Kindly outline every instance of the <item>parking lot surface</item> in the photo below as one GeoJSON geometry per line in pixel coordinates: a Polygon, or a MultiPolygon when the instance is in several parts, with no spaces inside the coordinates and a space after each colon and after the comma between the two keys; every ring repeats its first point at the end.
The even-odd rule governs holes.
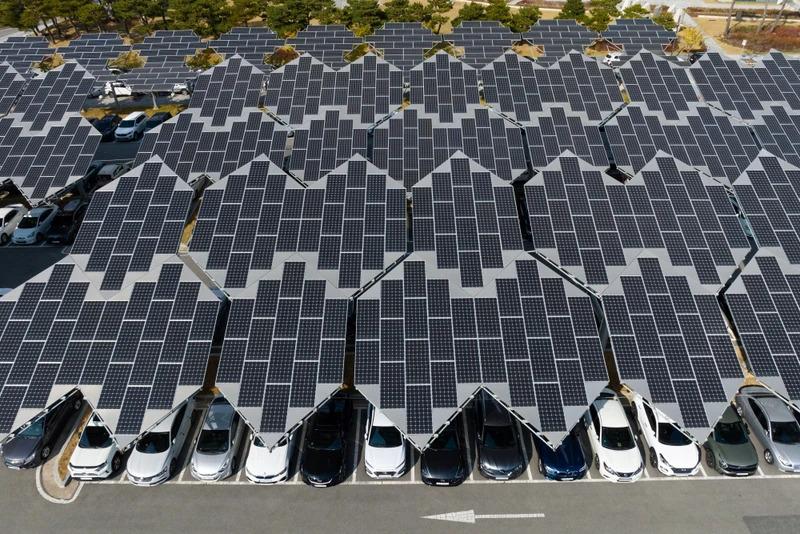
{"type": "Polygon", "coordinates": [[[27,280],[55,263],[64,257],[64,247],[44,244],[27,246],[8,244],[0,248],[0,288],[15,288],[27,280]]]}

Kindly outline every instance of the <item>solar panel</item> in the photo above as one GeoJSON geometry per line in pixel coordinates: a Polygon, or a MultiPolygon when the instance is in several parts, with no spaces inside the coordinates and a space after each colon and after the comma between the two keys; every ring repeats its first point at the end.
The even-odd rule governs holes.
{"type": "Polygon", "coordinates": [[[363,42],[343,25],[310,25],[298,32],[294,37],[287,40],[287,44],[291,46],[300,53],[308,53],[329,66],[337,69],[343,67],[346,63],[344,56],[363,42]]]}
{"type": "Polygon", "coordinates": [[[74,60],[91,73],[95,80],[95,85],[101,85],[116,78],[107,68],[108,61],[116,58],[121,54],[131,50],[131,46],[124,43],[119,34],[115,33],[86,33],[73,40],[66,46],[59,48],[58,52],[65,60],[74,60]]]}
{"type": "Polygon", "coordinates": [[[477,293],[464,290],[452,271],[437,269],[435,262],[417,251],[357,299],[356,317],[355,386],[419,448],[426,448],[435,434],[481,387],[489,390],[535,431],[556,447],[606,384],[608,379],[590,297],[526,254],[520,253],[477,293]]]}
{"type": "Polygon", "coordinates": [[[144,66],[119,75],[117,78],[131,87],[133,91],[141,93],[164,92],[170,92],[176,84],[196,79],[196,72],[191,70],[186,66],[184,61],[172,61],[152,62],[148,61],[144,66]]]}
{"type": "Polygon", "coordinates": [[[740,207],[760,249],[781,249],[791,264],[800,264],[800,203],[797,198],[800,193],[800,169],[763,150],[753,162],[735,182],[733,186],[740,207]]]}
{"type": "Polygon", "coordinates": [[[800,365],[796,343],[800,332],[800,310],[797,305],[800,301],[800,275],[795,267],[778,251],[768,251],[762,249],[746,266],[737,280],[725,291],[724,296],[746,356],[748,366],[759,380],[768,387],[788,399],[798,408],[800,398],[800,365]]]}
{"type": "Polygon", "coordinates": [[[66,392],[78,387],[115,436],[118,447],[124,447],[201,387],[210,351],[219,305],[218,299],[179,261],[168,262],[147,274],[125,290],[108,298],[98,291],[80,269],[67,258],[41,273],[0,299],[0,309],[6,319],[0,323],[2,346],[0,365],[4,370],[0,400],[4,416],[0,433],[7,434],[36,415],[66,392]]]}
{"type": "Polygon", "coordinates": [[[47,39],[43,36],[10,36],[0,43],[0,57],[5,62],[9,63],[22,75],[27,78],[33,77],[34,73],[32,70],[33,65],[52,55],[56,51],[50,47],[47,39]]]}
{"type": "Polygon", "coordinates": [[[781,94],[781,98],[787,101],[793,109],[798,109],[798,103],[797,99],[800,94],[800,61],[786,56],[782,53],[777,51],[772,51],[768,55],[759,57],[757,61],[765,68],[776,85],[781,94]]]}
{"type": "Polygon", "coordinates": [[[70,252],[74,261],[101,291],[118,291],[151,270],[156,265],[177,254],[194,194],[192,188],[180,179],[157,156],[152,158],[95,192],[70,252]]]}
{"type": "Polygon", "coordinates": [[[216,380],[217,387],[270,447],[319,405],[341,388],[344,377],[345,343],[350,291],[337,289],[309,264],[297,258],[275,267],[252,286],[233,295],[216,380]]]}
{"type": "MultiPolygon", "coordinates": [[[[403,103],[403,73],[395,66],[381,58],[370,53],[363,56],[342,68],[339,72],[344,73],[347,84],[345,95],[347,116],[358,117],[360,123],[364,125],[371,125],[381,120],[400,107],[403,103]]],[[[337,107],[342,98],[337,94],[336,99],[337,107]]]]}
{"type": "Polygon", "coordinates": [[[480,105],[478,82],[479,78],[478,71],[445,52],[439,52],[409,71],[410,87],[410,104],[426,117],[434,118],[443,123],[452,123],[471,111],[471,107],[480,105]]]}
{"type": "Polygon", "coordinates": [[[61,121],[68,115],[77,114],[81,111],[84,102],[94,83],[94,79],[84,68],[74,61],[68,61],[58,68],[49,71],[42,77],[31,79],[25,88],[16,105],[14,111],[15,115],[19,115],[19,120],[30,124],[31,130],[38,130],[44,128],[46,124],[61,121]]]}
{"type": "Polygon", "coordinates": [[[643,251],[664,250],[672,266],[689,270],[701,283],[718,289],[729,279],[750,250],[750,245],[724,186],[662,152],[644,167],[634,178],[623,184],[569,153],[563,155],[524,185],[534,248],[564,270],[598,293],[614,282],[625,268],[643,251]]]}
{"type": "Polygon", "coordinates": [[[644,49],[656,54],[663,54],[665,50],[677,37],[675,32],[666,29],[648,18],[632,19],[625,19],[619,18],[610,24],[606,31],[602,32],[602,37],[617,45],[622,46],[628,55],[636,54],[639,50],[644,49]]]}
{"type": "Polygon", "coordinates": [[[606,289],[601,298],[620,380],[647,399],[657,408],[675,421],[698,442],[703,443],[743,381],[743,371],[737,358],[715,290],[704,287],[675,267],[670,267],[666,255],[645,251],[625,272],[606,289]]]}
{"type": "Polygon", "coordinates": [[[192,56],[198,51],[206,48],[206,44],[191,30],[158,30],[141,42],[133,45],[133,50],[138,52],[145,60],[144,67],[134,69],[119,76],[120,80],[124,81],[138,92],[170,92],[175,84],[195,79],[197,73],[189,69],[185,63],[187,57],[192,56]]]}
{"type": "Polygon", "coordinates": [[[765,150],[795,165],[800,165],[800,111],[793,110],[785,103],[772,105],[764,112],[759,114],[756,120],[750,122],[750,126],[759,145],[765,150]]]}
{"type": "Polygon", "coordinates": [[[461,153],[459,151],[412,187],[413,213],[413,235],[414,249],[420,257],[430,259],[438,269],[457,271],[461,286],[472,291],[483,286],[515,257],[522,248],[522,238],[512,186],[461,153]]]}
{"type": "Polygon", "coordinates": [[[0,63],[0,116],[9,113],[17,98],[23,90],[26,83],[25,78],[18,73],[7,61],[0,63]]]}
{"type": "Polygon", "coordinates": [[[190,254],[221,286],[231,289],[249,287],[287,260],[304,261],[337,288],[357,290],[406,253],[406,204],[404,188],[361,157],[357,155],[306,189],[262,155],[207,189],[190,246],[190,254]]]}
{"type": "Polygon", "coordinates": [[[264,63],[265,57],[272,55],[276,48],[283,46],[285,41],[269,28],[261,26],[253,26],[249,27],[235,27],[218,38],[209,42],[209,47],[228,58],[234,55],[239,55],[248,62],[262,69],[269,69],[264,63]]]}
{"type": "Polygon", "coordinates": [[[581,112],[577,113],[568,111],[558,105],[541,112],[532,113],[530,124],[524,126],[531,164],[536,169],[546,166],[565,151],[570,151],[597,166],[605,166],[609,165],[608,153],[598,124],[590,120],[586,114],[581,112]]]}
{"type": "Polygon", "coordinates": [[[618,69],[631,102],[642,104],[649,111],[661,112],[669,120],[677,120],[684,114],[691,110],[690,103],[699,103],[699,98],[695,92],[686,69],[658,55],[643,50],[618,69]]]}
{"type": "Polygon", "coordinates": [[[582,52],[598,39],[598,34],[577,23],[577,21],[570,19],[562,19],[548,20],[540,19],[526,32],[522,34],[523,39],[536,46],[543,47],[544,56],[537,58],[537,63],[549,65],[558,60],[572,50],[582,52]]]}
{"type": "Polygon", "coordinates": [[[463,62],[480,69],[511,48],[520,38],[519,34],[513,32],[506,26],[497,21],[462,21],[458,26],[454,28],[451,34],[446,35],[446,39],[464,50],[463,62]]]}
{"type": "Polygon", "coordinates": [[[716,178],[734,180],[758,154],[758,148],[747,126],[733,121],[730,117],[707,106],[692,104],[691,111],[682,114],[679,120],[668,120],[664,113],[648,111],[642,104],[630,104],[607,122],[604,127],[616,167],[630,174],[638,172],[660,149],[716,178]]]}
{"type": "Polygon", "coordinates": [[[434,33],[419,22],[386,22],[383,27],[378,29],[371,35],[365,37],[365,42],[369,43],[380,52],[385,60],[402,70],[407,71],[423,61],[425,52],[433,47],[436,43],[441,42],[441,37],[434,33]]]}
{"type": "Polygon", "coordinates": [[[200,118],[210,118],[212,126],[222,126],[229,116],[241,116],[246,109],[259,108],[259,99],[264,86],[264,73],[238,56],[233,56],[198,76],[188,107],[200,110],[199,114],[200,118]]]}

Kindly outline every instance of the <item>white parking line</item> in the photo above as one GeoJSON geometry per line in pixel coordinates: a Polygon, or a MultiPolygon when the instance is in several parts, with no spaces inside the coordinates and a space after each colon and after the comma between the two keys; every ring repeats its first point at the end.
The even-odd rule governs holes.
{"type": "Polygon", "coordinates": [[[702,476],[708,478],[708,476],[702,465],[702,460],[701,463],[699,465],[699,469],[702,476]]]}
{"type": "Polygon", "coordinates": [[[757,471],[760,477],[766,477],[765,473],[763,471],[760,466],[757,466],[757,471]]]}
{"type": "Polygon", "coordinates": [[[528,480],[532,480],[533,478],[530,465],[533,458],[533,453],[534,452],[530,451],[530,456],[525,442],[524,437],[521,426],[518,420],[515,420],[519,438],[526,458],[528,458],[527,466],[526,468],[528,480]]]}
{"type": "Polygon", "coordinates": [[[590,480],[592,480],[591,469],[589,468],[587,468],[586,475],[586,477],[590,480]]]}
{"type": "MultiPolygon", "coordinates": [[[[358,453],[359,453],[357,441],[354,443],[353,461],[354,469],[352,475],[352,479],[351,483],[357,482],[358,460],[358,453]]],[[[360,426],[361,416],[362,410],[357,410],[356,419],[356,440],[358,440],[358,436],[360,435],[360,426]]]]}
{"type": "Polygon", "coordinates": [[[470,469],[469,480],[472,481],[474,480],[474,469],[472,469],[471,447],[469,438],[467,420],[466,414],[463,410],[461,414],[463,427],[465,444],[465,449],[467,464],[468,468],[470,469]]]}
{"type": "Polygon", "coordinates": [[[292,482],[296,483],[299,481],[300,473],[300,463],[302,456],[302,452],[304,447],[306,431],[306,427],[307,423],[303,423],[300,436],[300,440],[298,450],[298,456],[296,462],[296,471],[295,475],[292,480],[292,482]]]}
{"type": "Polygon", "coordinates": [[[649,473],[647,469],[646,460],[644,463],[643,471],[645,478],[649,479],[651,478],[649,473]]]}

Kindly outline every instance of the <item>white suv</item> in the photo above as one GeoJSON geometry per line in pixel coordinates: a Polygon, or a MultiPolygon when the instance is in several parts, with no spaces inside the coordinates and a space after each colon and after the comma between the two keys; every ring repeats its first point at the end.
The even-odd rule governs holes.
{"type": "Polygon", "coordinates": [[[152,430],[145,434],[136,444],[127,462],[127,476],[131,483],[141,486],[154,486],[165,482],[179,470],[178,458],[191,428],[191,415],[195,404],[191,399],[169,415],[152,430]]]}
{"type": "Polygon", "coordinates": [[[658,469],[662,473],[669,476],[691,476],[697,474],[700,468],[700,448],[694,442],[678,429],[673,420],[658,410],[651,407],[637,392],[632,395],[633,403],[633,412],[648,448],[651,466],[658,469]]]}
{"type": "Polygon", "coordinates": [[[584,420],[591,447],[594,453],[594,462],[603,477],[614,482],[632,482],[637,480],[641,477],[644,467],[636,442],[621,404],[612,390],[606,388],[601,393],[598,399],[593,402],[584,420]]]}
{"type": "Polygon", "coordinates": [[[400,432],[388,418],[373,407],[370,407],[370,416],[368,420],[365,436],[365,471],[370,477],[379,479],[386,478],[398,478],[404,474],[406,467],[407,444],[400,432]]]}
{"type": "Polygon", "coordinates": [[[6,244],[10,240],[12,235],[23,217],[29,210],[21,204],[14,204],[0,208],[0,244],[6,244]]]}
{"type": "Polygon", "coordinates": [[[137,111],[129,114],[120,122],[115,132],[115,139],[118,141],[126,141],[135,140],[141,137],[144,133],[147,117],[145,113],[141,111],[137,111]]]}
{"type": "Polygon", "coordinates": [[[68,467],[70,475],[73,479],[84,480],[104,479],[118,471],[121,465],[122,457],[115,442],[104,423],[97,415],[93,415],[85,427],[81,435],[80,440],[71,457],[68,467]]]}

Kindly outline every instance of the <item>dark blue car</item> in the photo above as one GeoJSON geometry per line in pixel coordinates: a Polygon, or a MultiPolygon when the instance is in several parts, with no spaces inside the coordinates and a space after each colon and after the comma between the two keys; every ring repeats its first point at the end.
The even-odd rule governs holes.
{"type": "Polygon", "coordinates": [[[533,437],[539,458],[538,463],[539,472],[549,479],[562,481],[580,479],[586,474],[588,467],[582,449],[574,430],[566,437],[558,448],[554,451],[538,437],[533,437]]]}

